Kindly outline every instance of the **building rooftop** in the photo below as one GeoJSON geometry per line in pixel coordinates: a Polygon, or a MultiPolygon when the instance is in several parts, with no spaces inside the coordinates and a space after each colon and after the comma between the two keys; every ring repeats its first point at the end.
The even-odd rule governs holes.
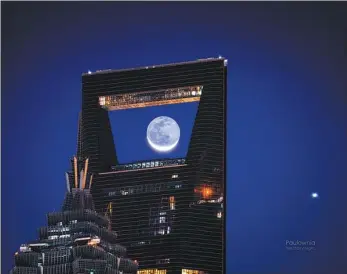
{"type": "Polygon", "coordinates": [[[228,60],[221,56],[218,57],[214,57],[210,58],[199,59],[192,61],[180,62],[164,64],[147,66],[123,69],[109,69],[93,71],[90,71],[82,73],[82,76],[91,76],[97,74],[103,74],[119,72],[132,71],[137,70],[152,69],[161,67],[165,67],[183,65],[189,64],[200,63],[211,62],[219,60],[224,60],[224,65],[227,66],[228,60]]]}

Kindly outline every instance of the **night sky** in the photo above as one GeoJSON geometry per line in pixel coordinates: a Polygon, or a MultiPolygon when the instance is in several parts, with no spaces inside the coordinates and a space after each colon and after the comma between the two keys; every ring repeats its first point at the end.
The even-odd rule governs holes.
{"type": "MultiPolygon", "coordinates": [[[[21,244],[37,238],[37,228],[46,224],[45,213],[60,209],[65,191],[64,172],[70,168],[69,159],[76,151],[77,127],[78,114],[81,108],[81,74],[89,70],[128,68],[222,56],[229,59],[228,73],[227,222],[227,273],[260,273],[347,274],[347,94],[347,53],[346,49],[347,3],[249,3],[118,3],[114,2],[92,3],[36,3],[2,2],[1,32],[2,154],[2,253],[2,273],[7,273],[13,264],[13,256],[21,244]],[[285,246],[286,240],[316,241],[315,251],[288,251],[285,246]],[[311,192],[319,192],[319,199],[311,199],[311,192]]],[[[114,114],[129,116],[120,126],[132,133],[116,135],[116,143],[137,143],[143,136],[135,133],[135,120],[146,117],[134,112],[114,114]]],[[[121,154],[126,161],[146,156],[147,145],[121,154]]],[[[179,126],[186,127],[193,120],[183,120],[179,126]]]]}

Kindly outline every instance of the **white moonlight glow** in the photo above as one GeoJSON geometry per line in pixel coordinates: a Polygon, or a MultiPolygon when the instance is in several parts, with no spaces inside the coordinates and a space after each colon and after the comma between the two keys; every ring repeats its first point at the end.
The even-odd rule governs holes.
{"type": "Polygon", "coordinates": [[[158,152],[169,152],[173,150],[177,145],[179,141],[180,137],[180,129],[176,121],[169,117],[165,116],[160,116],[151,121],[152,122],[148,125],[147,132],[147,141],[151,148],[158,152]]]}

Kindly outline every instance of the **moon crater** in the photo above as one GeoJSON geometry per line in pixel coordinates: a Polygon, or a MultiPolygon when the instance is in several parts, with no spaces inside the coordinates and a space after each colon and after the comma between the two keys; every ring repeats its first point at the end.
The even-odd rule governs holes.
{"type": "Polygon", "coordinates": [[[165,116],[160,116],[151,121],[147,129],[147,139],[148,143],[153,150],[163,153],[172,151],[177,145],[179,141],[180,137],[180,130],[179,126],[175,120],[169,117],[165,116]]]}

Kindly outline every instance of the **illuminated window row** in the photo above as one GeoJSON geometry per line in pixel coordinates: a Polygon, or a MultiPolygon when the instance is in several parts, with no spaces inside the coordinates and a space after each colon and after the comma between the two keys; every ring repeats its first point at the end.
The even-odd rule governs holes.
{"type": "Polygon", "coordinates": [[[204,271],[195,270],[189,269],[182,269],[182,274],[204,274],[204,271]]]}
{"type": "Polygon", "coordinates": [[[114,196],[139,194],[159,192],[172,189],[181,189],[183,185],[179,182],[168,182],[166,183],[145,184],[144,184],[128,187],[121,187],[115,188],[111,190],[109,189],[107,190],[108,196],[114,196]]]}
{"type": "Polygon", "coordinates": [[[158,264],[169,264],[170,263],[170,259],[160,259],[155,262],[158,264]]]}
{"type": "Polygon", "coordinates": [[[47,232],[49,233],[64,232],[70,231],[70,228],[68,227],[56,227],[52,228],[51,229],[49,228],[47,232]]]}
{"type": "MultiPolygon", "coordinates": [[[[159,227],[161,228],[153,227],[141,230],[138,233],[138,235],[145,236],[147,235],[152,236],[162,236],[170,234],[172,231],[171,227],[169,226],[165,227],[159,227]]],[[[140,246],[139,244],[137,245],[137,244],[133,246],[140,246]]]]}
{"type": "Polygon", "coordinates": [[[166,274],[167,272],[166,270],[152,269],[142,269],[144,270],[139,270],[138,269],[137,274],[166,274]]]}
{"type": "Polygon", "coordinates": [[[149,234],[156,236],[167,235],[171,233],[171,228],[169,225],[168,227],[164,227],[154,230],[151,231],[153,232],[149,234]]]}
{"type": "MultiPolygon", "coordinates": [[[[141,169],[159,167],[172,166],[185,164],[186,162],[187,161],[183,158],[178,158],[180,159],[173,159],[156,161],[144,162],[135,163],[131,164],[121,165],[113,166],[111,167],[112,171],[119,171],[128,170],[141,169]]],[[[176,178],[178,177],[173,177],[176,178]]]]}
{"type": "Polygon", "coordinates": [[[130,244],[130,246],[133,246],[131,247],[135,246],[139,246],[151,244],[151,241],[138,241],[140,242],[135,242],[130,244]]]}
{"type": "Polygon", "coordinates": [[[99,97],[99,105],[103,107],[113,107],[115,108],[128,105],[141,104],[148,102],[158,101],[162,101],[176,99],[181,99],[189,97],[201,97],[203,86],[194,86],[192,87],[187,87],[168,89],[153,91],[140,92],[123,94],[107,96],[103,96],[99,97]]]}
{"type": "Polygon", "coordinates": [[[216,203],[221,204],[222,209],[223,207],[223,197],[221,197],[217,199],[205,200],[199,200],[195,203],[192,204],[197,204],[212,203],[216,203]]]}
{"type": "MultiPolygon", "coordinates": [[[[138,269],[137,274],[166,274],[167,272],[166,270],[152,269],[142,269],[144,270],[139,270],[138,269]]],[[[182,274],[204,274],[204,271],[195,270],[187,269],[182,269],[182,274]]],[[[165,259],[168,260],[169,262],[169,259],[165,259]]]]}
{"type": "Polygon", "coordinates": [[[65,234],[63,235],[53,235],[48,237],[48,239],[52,240],[60,238],[69,238],[72,236],[69,234],[65,234]]]}

